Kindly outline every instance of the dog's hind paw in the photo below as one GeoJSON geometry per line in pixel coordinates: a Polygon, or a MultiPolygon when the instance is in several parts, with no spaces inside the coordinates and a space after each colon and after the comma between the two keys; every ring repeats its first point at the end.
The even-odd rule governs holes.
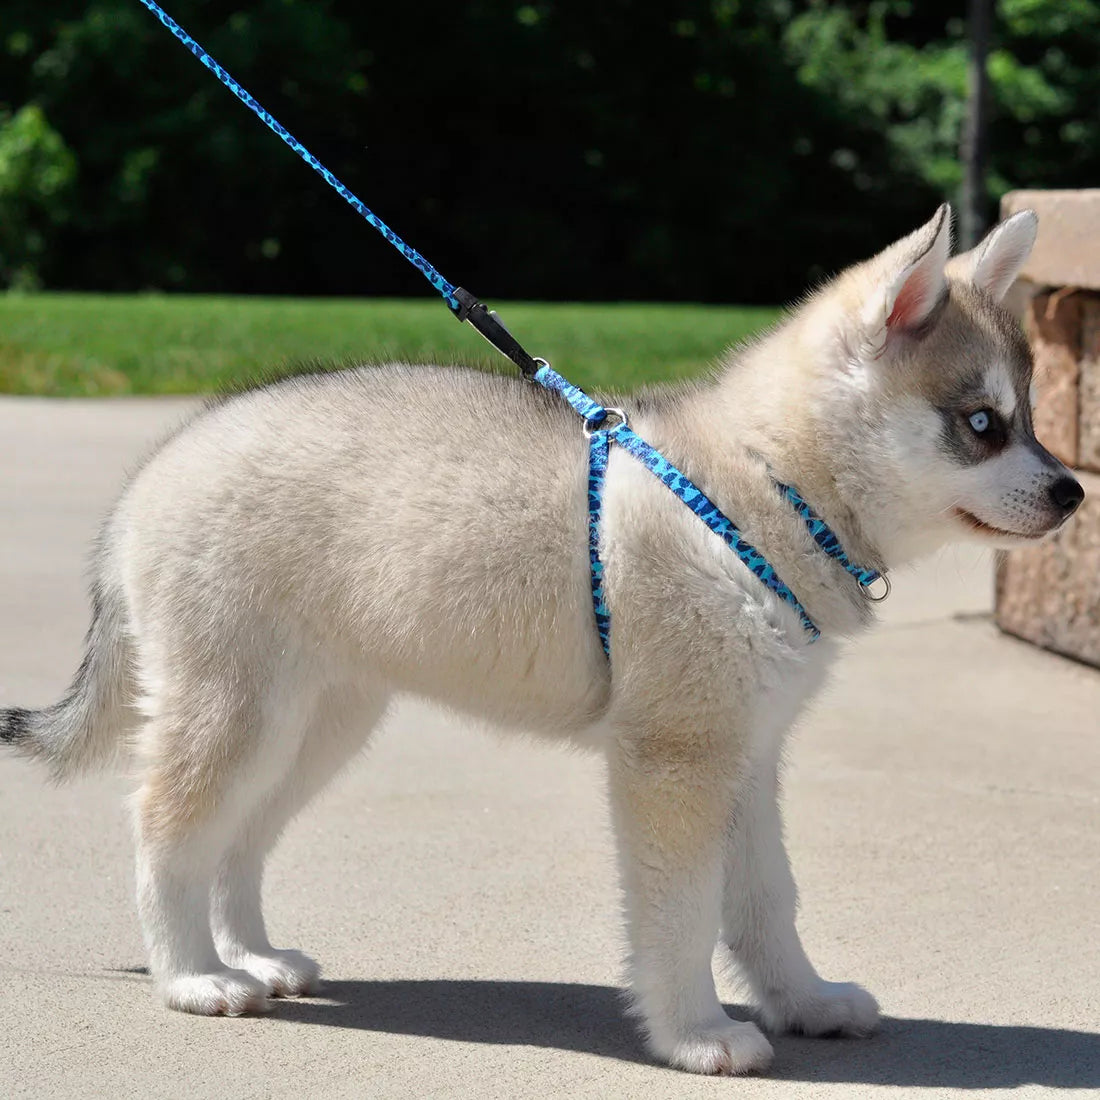
{"type": "Polygon", "coordinates": [[[833,1035],[855,1037],[868,1036],[878,1027],[879,1011],[875,998],[860,986],[853,983],[822,982],[802,993],[770,998],[761,1007],[761,1016],[767,1030],[774,1032],[790,1031],[813,1037],[833,1035]]]}
{"type": "Polygon", "coordinates": [[[165,1003],[170,1009],[195,1014],[213,1016],[219,1015],[236,1016],[269,1011],[268,986],[243,970],[227,969],[216,973],[181,975],[163,981],[158,985],[165,1003]]]}
{"type": "Polygon", "coordinates": [[[675,1068],[706,1075],[733,1076],[762,1072],[771,1064],[774,1052],[769,1042],[753,1023],[728,1020],[725,1022],[703,1027],[668,1044],[650,1043],[654,1053],[675,1068]]]}
{"type": "Polygon", "coordinates": [[[316,961],[302,953],[294,950],[272,950],[270,954],[248,954],[234,960],[235,964],[266,985],[269,995],[276,997],[296,997],[316,993],[320,988],[320,966],[316,961]]]}

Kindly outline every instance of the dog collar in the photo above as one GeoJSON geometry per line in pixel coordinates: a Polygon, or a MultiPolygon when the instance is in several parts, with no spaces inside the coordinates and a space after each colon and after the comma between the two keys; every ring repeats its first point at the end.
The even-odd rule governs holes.
{"type": "Polygon", "coordinates": [[[826,554],[838,562],[858,583],[865,598],[873,602],[882,602],[890,593],[890,582],[885,572],[856,565],[850,561],[837,536],[823,519],[819,517],[795,489],[773,478],[778,490],[793,507],[802,519],[815,542],[826,554]],[[884,587],[879,591],[872,591],[872,586],[881,581],[884,587]]]}
{"type": "MultiPolygon", "coordinates": [[[[744,539],[739,529],[694,482],[630,428],[624,410],[601,405],[553,370],[545,360],[535,359],[539,366],[533,380],[562,396],[584,420],[584,431],[589,440],[588,502],[588,534],[592,597],[597,628],[604,651],[610,658],[610,612],[606,602],[603,578],[604,570],[599,548],[603,490],[611,443],[621,446],[642,464],[732,549],[742,563],[770,590],[792,607],[812,642],[820,638],[820,631],[795,595],[760,552],[744,539]]],[[[852,564],[835,533],[792,486],[776,481],[776,488],[801,517],[816,545],[856,579],[865,598],[878,602],[889,594],[889,581],[882,572],[852,564]],[[872,592],[871,587],[881,580],[886,588],[880,593],[872,592]]]]}

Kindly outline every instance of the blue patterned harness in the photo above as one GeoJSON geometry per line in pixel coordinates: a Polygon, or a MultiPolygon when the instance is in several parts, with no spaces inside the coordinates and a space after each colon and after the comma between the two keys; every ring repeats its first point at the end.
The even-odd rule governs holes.
{"type": "MultiPolygon", "coordinates": [[[[597,627],[604,650],[610,657],[610,613],[605,599],[603,563],[599,551],[602,493],[612,442],[630,453],[729,546],[740,560],[764,585],[792,607],[813,643],[821,633],[791,589],[782,581],[771,564],[743,537],[736,526],[703,491],[658,451],[629,428],[624,412],[600,405],[542,361],[533,380],[562,396],[583,417],[589,441],[588,507],[588,537],[593,605],[597,627]],[[619,419],[611,428],[605,426],[610,415],[619,419]]],[[[792,487],[776,481],[776,489],[797,511],[817,545],[855,578],[863,590],[884,577],[877,571],[852,564],[833,531],[792,487]]]]}
{"type": "MultiPolygon", "coordinates": [[[[733,549],[741,561],[771,590],[794,609],[813,642],[821,634],[799,601],[763,556],[741,537],[739,530],[691,480],[630,429],[623,411],[603,407],[552,370],[547,361],[531,357],[494,313],[469,292],[449,282],[441,273],[378,217],[288,131],[153,0],[139,1],[224,85],[333,188],[431,283],[460,322],[468,322],[518,366],[524,377],[562,395],[583,418],[590,445],[588,488],[589,529],[588,534],[593,602],[598,632],[605,652],[610,656],[610,614],[606,603],[599,546],[602,491],[612,442],[631,453],[733,549]],[[618,424],[606,427],[609,414],[619,416],[618,424]]],[[[855,567],[846,556],[836,536],[792,487],[776,482],[777,488],[798,512],[817,545],[856,579],[869,599],[882,599],[867,594],[868,586],[883,578],[876,570],[855,567]]]]}

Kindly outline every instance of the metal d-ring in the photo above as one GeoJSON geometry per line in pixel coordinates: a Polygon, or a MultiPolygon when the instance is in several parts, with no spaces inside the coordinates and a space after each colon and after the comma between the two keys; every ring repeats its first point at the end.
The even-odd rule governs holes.
{"type": "Polygon", "coordinates": [[[627,413],[619,407],[605,407],[603,411],[603,416],[598,420],[586,419],[584,423],[584,433],[587,438],[591,438],[595,431],[612,431],[619,427],[629,427],[627,413]],[[618,417],[619,422],[611,427],[606,426],[610,416],[618,417]]]}
{"type": "Polygon", "coordinates": [[[861,583],[860,587],[862,595],[868,600],[872,602],[881,602],[888,598],[891,592],[891,583],[886,573],[881,573],[875,580],[868,583],[861,583]],[[880,580],[883,584],[883,588],[879,594],[872,592],[872,586],[878,583],[880,580]]]}

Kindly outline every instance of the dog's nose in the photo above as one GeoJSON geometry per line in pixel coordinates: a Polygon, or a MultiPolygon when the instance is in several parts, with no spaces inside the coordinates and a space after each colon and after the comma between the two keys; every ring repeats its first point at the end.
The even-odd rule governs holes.
{"type": "Polygon", "coordinates": [[[1066,476],[1054,482],[1049,491],[1054,504],[1068,516],[1076,510],[1084,498],[1084,490],[1080,483],[1072,477],[1066,476]]]}

